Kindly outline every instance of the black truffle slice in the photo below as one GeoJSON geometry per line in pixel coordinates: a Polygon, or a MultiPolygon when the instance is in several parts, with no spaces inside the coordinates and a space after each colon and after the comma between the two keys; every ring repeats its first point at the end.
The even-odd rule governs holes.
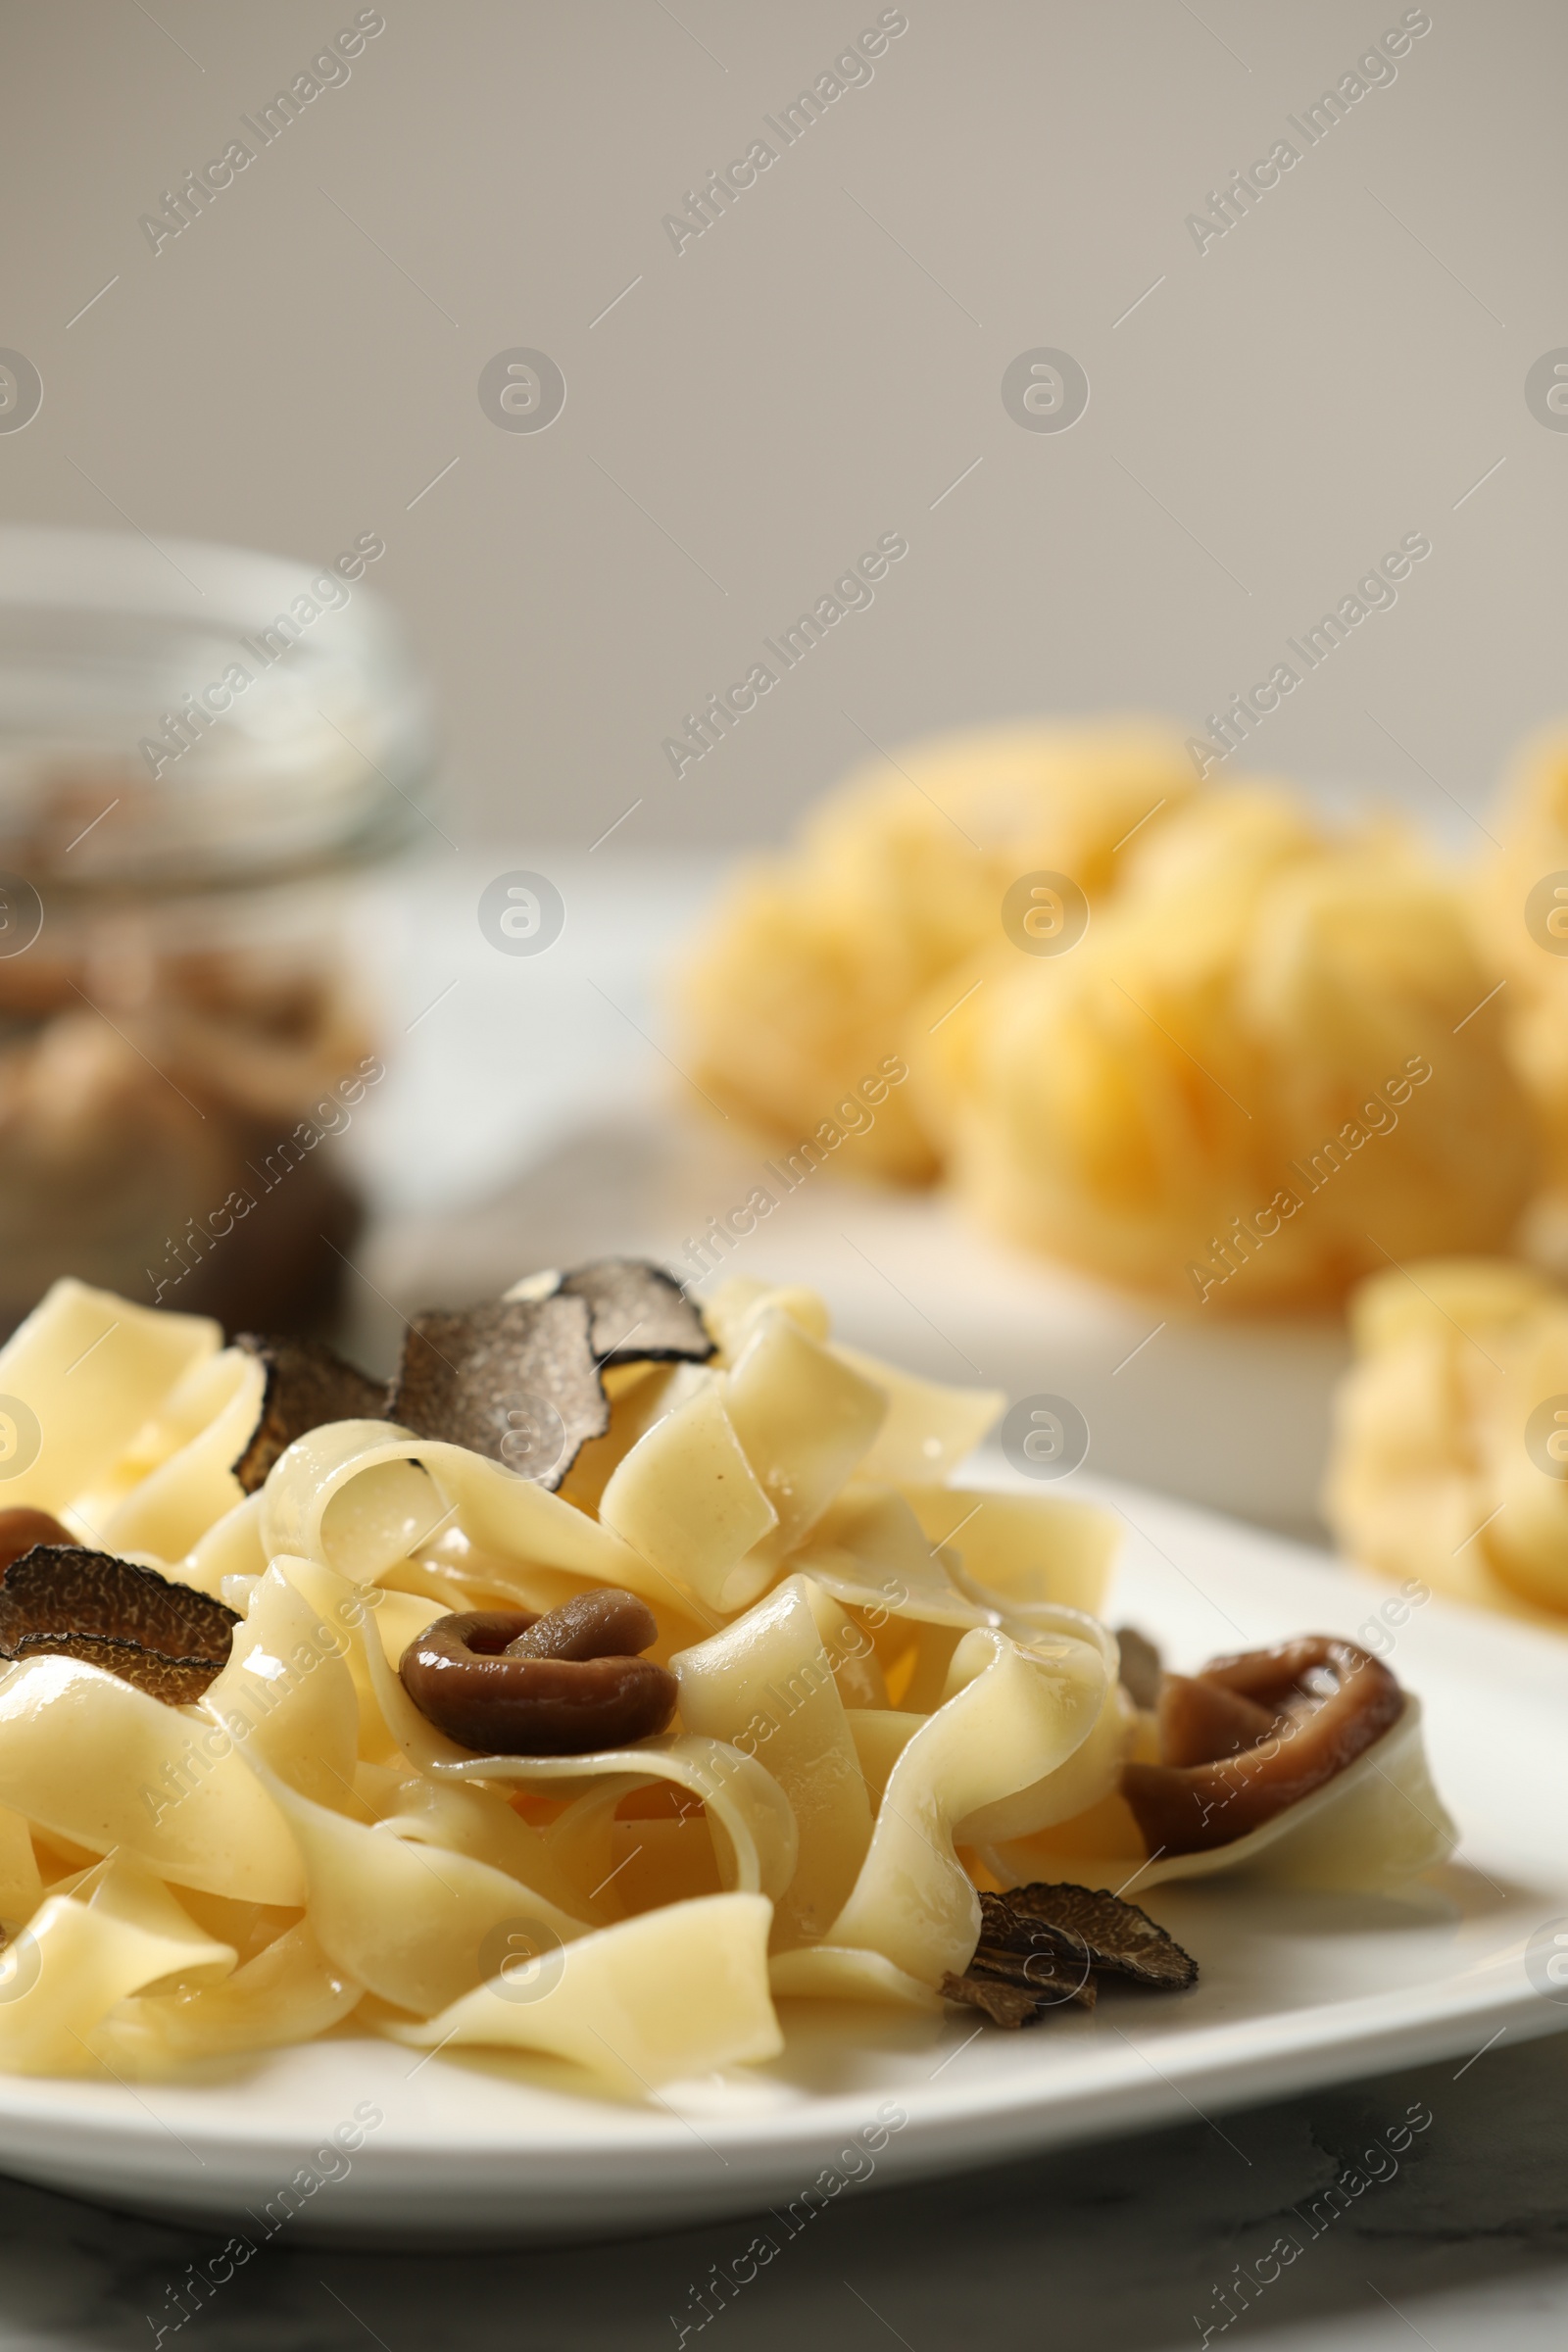
{"type": "Polygon", "coordinates": [[[1039,2011],[1071,2003],[1091,2010],[1098,1998],[1096,1980],[1085,1954],[1063,1955],[1042,1944],[1026,1954],[1003,1950],[987,1944],[983,1937],[965,1973],[970,1979],[1004,1985],[1027,1997],[1039,2011]]]}
{"type": "Polygon", "coordinates": [[[1007,1986],[1028,1999],[1038,2013],[1069,2002],[1092,2009],[1098,1996],[1088,1949],[1080,1943],[1066,1943],[1051,1930],[1020,1919],[1007,1907],[1005,1897],[981,1893],[982,1923],[979,1940],[965,1976],[971,1979],[1007,1986]]]}
{"type": "Polygon", "coordinates": [[[231,1468],[247,1495],[259,1490],[277,1459],[295,1440],[314,1429],[334,1421],[382,1417],[386,1409],[386,1387],[352,1366],[321,1342],[282,1339],[244,1333],[235,1336],[233,1345],[260,1359],[267,1371],[260,1417],[245,1448],[231,1468]]]}
{"type": "Polygon", "coordinates": [[[39,1634],[24,1637],[12,1655],[19,1661],[43,1655],[62,1655],[95,1665],[141,1690],[144,1693],[172,1706],[186,1706],[202,1698],[222,1668],[210,1660],[168,1658],[137,1643],[89,1634],[39,1634]]]}
{"type": "Polygon", "coordinates": [[[975,1952],[963,1976],[946,1975],[940,1988],[948,2000],[980,2009],[997,2024],[1013,2029],[1037,2022],[1052,2009],[1072,2005],[1094,2009],[1100,1976],[1120,1976],[1151,1989],[1183,1989],[1196,1981],[1198,1965],[1145,1911],[1115,1895],[1071,1885],[1035,1884],[1001,1893],[981,1891],[982,1928],[975,1952]]]}
{"type": "Polygon", "coordinates": [[[1006,1983],[980,1976],[971,1964],[971,1971],[960,1977],[949,1972],[944,1975],[940,1988],[944,1997],[951,2002],[979,2009],[996,2024],[1010,2029],[1017,2029],[1036,2022],[1045,2013],[1033,1992],[1015,1988],[1006,1983]]]}
{"type": "Polygon", "coordinates": [[[1050,1943],[1069,1962],[1086,1958],[1096,1974],[1114,1973],[1149,1987],[1183,1990],[1197,1980],[1198,1964],[1162,1928],[1138,1906],[1103,1890],[1090,1890],[1078,1886],[1035,1883],[999,1895],[982,1893],[982,1941],[1015,1951],[1050,1943]]]}
{"type": "Polygon", "coordinates": [[[609,1431],[610,1410],[591,1340],[591,1309],[585,1298],[560,1294],[544,1298],[492,1301],[453,1313],[431,1312],[415,1317],[406,1335],[401,1365],[386,1406],[389,1418],[419,1436],[456,1444],[487,1456],[553,1491],[559,1486],[584,1443],[609,1431]]]}
{"type": "Polygon", "coordinates": [[[214,1598],[133,1563],[76,1545],[37,1545],[11,1564],[0,1583],[0,1658],[13,1661],[45,1654],[68,1655],[99,1666],[171,1705],[187,1704],[200,1697],[227,1662],[238,1614],[214,1598]]]}
{"type": "Polygon", "coordinates": [[[600,1364],[710,1360],[716,1350],[698,1310],[669,1273],[648,1260],[607,1258],[573,1269],[562,1278],[559,1295],[585,1298],[592,1312],[591,1345],[600,1364]]]}

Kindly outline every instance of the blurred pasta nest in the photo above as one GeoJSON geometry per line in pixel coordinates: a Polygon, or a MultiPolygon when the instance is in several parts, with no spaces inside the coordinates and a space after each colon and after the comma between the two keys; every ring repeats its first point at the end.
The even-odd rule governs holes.
{"type": "MultiPolygon", "coordinates": [[[[1326,1307],[1391,1259],[1505,1250],[1538,1177],[1537,1102],[1547,1105],[1568,1167],[1568,956],[1541,950],[1517,917],[1522,882],[1568,858],[1568,740],[1538,753],[1521,789],[1526,813],[1492,884],[1490,906],[1392,818],[1336,831],[1281,787],[1253,782],[1200,792],[1179,742],[1154,726],[1002,730],[940,740],[855,774],[810,814],[793,851],[743,870],[679,985],[687,1056],[708,1095],[789,1144],[810,1136],[855,1086],[896,1053],[911,1070],[855,1141],[858,1173],[913,1182],[944,1173],[991,1228],[1117,1284],[1190,1304],[1249,1312],[1326,1307]],[[1009,893],[1065,877],[1079,921],[1008,919],[1009,893]],[[1520,1068],[1503,1052],[1498,956],[1521,978],[1512,1031],[1520,1068]]],[[[1561,924],[1568,950],[1568,870],[1561,924]]]]}
{"type": "Polygon", "coordinates": [[[996,947],[979,987],[928,1043],[917,1073],[925,1110],[960,1187],[990,1224],[1113,1281],[1173,1298],[1248,1310],[1324,1305],[1392,1257],[1502,1248],[1532,1188],[1536,1146],[1526,1099],[1498,1051],[1494,976],[1481,959],[1458,883],[1392,822],[1332,835],[1278,789],[1246,785],[1199,801],[1129,848],[1125,880],[1071,953],[1043,956],[996,947]]]}
{"type": "MultiPolygon", "coordinates": [[[[1095,901],[1114,888],[1118,846],[1133,828],[1155,829],[1194,794],[1194,777],[1178,737],[1149,726],[1064,730],[1013,726],[937,740],[858,770],[809,815],[791,854],[752,863],[734,880],[709,937],[678,985],[687,1050],[705,1091],[768,1133],[794,1144],[830,1116],[835,1102],[891,1054],[909,1057],[970,979],[968,965],[998,940],[1001,899],[1019,874],[1042,869],[1070,874],[1095,901]]],[[[940,1154],[910,1089],[898,1089],[856,1144],[859,1171],[915,1183],[936,1175],[940,1154]]]]}
{"type": "Polygon", "coordinates": [[[1549,1178],[1557,1194],[1568,1192],[1568,732],[1559,730],[1534,738],[1520,753],[1501,802],[1503,848],[1493,863],[1480,901],[1487,945],[1508,982],[1505,1018],[1509,1054],[1542,1118],[1550,1156],[1549,1178]]]}
{"type": "Polygon", "coordinates": [[[1456,1259],[1386,1271],[1358,1293],[1350,1314],[1357,1360],[1340,1390],[1324,1508],[1342,1547],[1374,1569],[1420,1578],[1465,1600],[1520,1614],[1568,1618],[1568,1297],[1546,1277],[1515,1261],[1456,1259]]]}

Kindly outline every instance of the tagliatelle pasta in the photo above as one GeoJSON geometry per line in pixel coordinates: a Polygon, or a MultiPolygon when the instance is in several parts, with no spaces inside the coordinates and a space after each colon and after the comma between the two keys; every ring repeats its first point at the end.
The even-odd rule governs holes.
{"type": "MultiPolygon", "coordinates": [[[[475,1394],[463,1316],[440,1319],[440,1379],[422,1392],[426,1431],[457,1396],[469,1445],[371,1416],[304,1428],[248,1494],[257,1431],[302,1426],[287,1364],[202,1324],[61,1283],[0,1353],[0,1407],[20,1464],[5,1494],[61,1523],[0,1598],[0,2070],[148,2076],[353,2025],[422,2049],[483,2044],[581,2072],[625,2094],[778,2054],[781,2003],[823,1997],[933,2010],[977,1949],[977,1848],[1004,1884],[1053,1854],[1142,1856],[1119,1787],[1150,1724],[1119,1680],[1117,1643],[1098,1618],[1115,1523],[1089,1504],[949,1484],[1004,1400],[915,1380],[837,1344],[812,1294],[730,1280],[697,1319],[651,1270],[609,1262],[528,1280],[474,1324],[475,1394]],[[607,1406],[536,1461],[550,1397],[508,1390],[509,1362],[549,1366],[575,1331],[607,1406]],[[637,1669],[668,1728],[604,1747],[568,1736],[574,1692],[637,1669]],[[466,1690],[521,1694],[485,1717],[509,1752],[464,1744],[466,1690]],[[611,1320],[641,1297],[660,1331],[652,1360],[611,1320]],[[551,1690],[550,1739],[529,1742],[528,1691],[551,1690]],[[73,1595],[74,1623],[40,1622],[52,1590],[73,1595]],[[608,1628],[632,1629],[645,1658],[618,1656],[608,1628]],[[507,1459],[521,1427],[534,1476],[507,1459]],[[448,1695],[422,1699],[415,1656],[448,1695]],[[177,1660],[146,1645],[172,1624],[177,1660]]],[[[1443,1838],[1410,1833],[1410,1810],[1434,1808],[1411,1701],[1363,1771],[1356,1763],[1251,1839],[1298,1883],[1392,1883],[1441,1857],[1443,1838]]],[[[1179,1860],[1191,1872],[1248,1866],[1247,1839],[1179,1860]]],[[[304,1371],[328,1395],[337,1373],[314,1358],[304,1371]]]]}
{"type": "Polygon", "coordinates": [[[1525,1094],[1497,1044],[1496,972],[1478,947],[1460,879],[1392,823],[1335,835],[1276,790],[1248,785],[1205,797],[1128,845],[1120,888],[1068,952],[1034,956],[999,941],[975,989],[911,1053],[911,1088],[966,1200],[995,1228],[1107,1280],[1213,1314],[1323,1307],[1392,1256],[1504,1248],[1536,1179],[1537,1145],[1525,1094]]]}

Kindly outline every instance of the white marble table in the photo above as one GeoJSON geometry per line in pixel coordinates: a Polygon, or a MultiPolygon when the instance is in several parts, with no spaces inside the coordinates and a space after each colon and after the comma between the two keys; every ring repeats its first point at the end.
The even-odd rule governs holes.
{"type": "Polygon", "coordinates": [[[846,2192],[699,2332],[692,2294],[749,2242],[744,2223],[586,2249],[391,2254],[297,2244],[280,2235],[176,2330],[178,2282],[219,2249],[218,2234],[121,2218],[40,2191],[0,2182],[0,2346],[11,2352],[87,2352],[114,2347],[197,2344],[209,2352],[360,2352],[376,2343],[387,2352],[668,2352],[680,2342],[731,2352],[870,2352],[900,2342],[910,2352],[1152,2351],[1245,2339],[1308,2352],[1469,2352],[1480,2341],[1514,2352],[1560,2347],[1568,2321],[1568,2035],[1253,2110],[909,2190],[846,2192]],[[1324,2192],[1415,2104],[1433,2118],[1392,2175],[1341,2207],[1324,2192]],[[1216,2292],[1261,2266],[1287,2230],[1303,2251],[1226,2327],[1216,2292]]]}

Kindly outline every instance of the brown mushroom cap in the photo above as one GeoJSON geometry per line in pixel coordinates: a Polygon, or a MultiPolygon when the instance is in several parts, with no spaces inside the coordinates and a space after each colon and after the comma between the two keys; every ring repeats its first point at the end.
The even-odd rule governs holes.
{"type": "Polygon", "coordinates": [[[583,1754],[635,1741],[664,1731],[673,1714],[679,1689],[667,1670],[632,1652],[654,1640],[658,1628],[647,1606],[630,1593],[609,1589],[580,1595],[543,1616],[524,1610],[467,1612],[440,1618],[407,1646],[400,1663],[401,1679],[415,1704],[429,1721],[460,1744],[480,1752],[525,1755],[583,1754]]]}
{"type": "Polygon", "coordinates": [[[1328,1783],[1392,1728],[1404,1709],[1404,1693],[1385,1665],[1351,1642],[1330,1637],[1302,1637],[1275,1647],[1214,1659],[1198,1677],[1164,1676],[1158,1705],[1162,1761],[1123,1765],[1120,1787],[1152,1855],[1208,1851],[1241,1838],[1328,1783]]]}

